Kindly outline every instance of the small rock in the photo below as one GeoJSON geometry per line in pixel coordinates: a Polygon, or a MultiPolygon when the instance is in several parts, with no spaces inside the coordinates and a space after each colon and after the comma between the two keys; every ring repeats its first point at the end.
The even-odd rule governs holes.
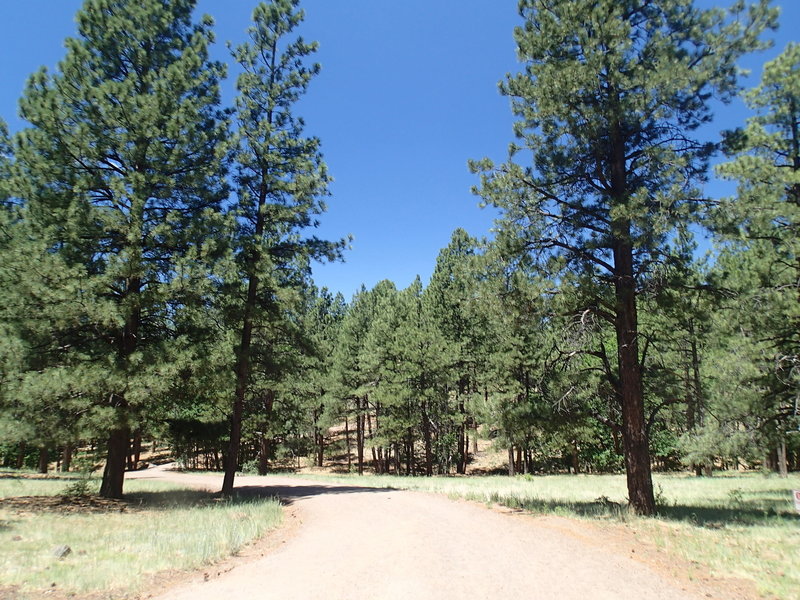
{"type": "Polygon", "coordinates": [[[63,559],[73,551],[69,546],[65,545],[61,545],[53,549],[52,554],[59,559],[63,559]]]}

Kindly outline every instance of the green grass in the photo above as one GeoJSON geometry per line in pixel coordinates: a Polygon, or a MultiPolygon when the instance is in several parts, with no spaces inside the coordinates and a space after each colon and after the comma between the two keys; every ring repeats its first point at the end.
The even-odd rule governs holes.
{"type": "Polygon", "coordinates": [[[638,518],[627,509],[625,476],[621,475],[585,475],[455,477],[332,476],[335,481],[378,487],[389,487],[445,494],[454,497],[524,509],[537,513],[590,519],[608,524],[623,521],[644,539],[648,539],[674,556],[697,563],[714,575],[720,577],[736,577],[752,581],[762,595],[788,599],[797,598],[800,587],[800,570],[796,569],[800,546],[800,516],[794,510],[791,489],[800,489],[800,475],[796,474],[787,479],[751,473],[698,478],[683,474],[656,474],[654,478],[660,513],[654,518],[638,518]]]}
{"type": "MultiPolygon", "coordinates": [[[[207,492],[185,489],[162,482],[131,480],[125,483],[128,505],[124,511],[96,513],[64,513],[12,510],[0,504],[0,587],[16,586],[19,595],[54,588],[66,593],[84,593],[131,594],[140,590],[150,576],[162,571],[195,569],[236,553],[240,548],[278,526],[282,517],[280,505],[273,499],[220,501],[207,492]],[[62,560],[53,556],[53,549],[63,544],[73,551],[62,560]]],[[[32,479],[11,477],[0,473],[0,497],[20,496],[59,495],[72,481],[67,478],[32,479]]]]}

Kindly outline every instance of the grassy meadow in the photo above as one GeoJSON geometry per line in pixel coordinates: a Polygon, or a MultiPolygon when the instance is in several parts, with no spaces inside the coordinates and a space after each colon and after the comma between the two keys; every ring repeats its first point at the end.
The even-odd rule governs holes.
{"type": "MultiPolygon", "coordinates": [[[[131,480],[126,482],[126,501],[123,511],[118,508],[92,512],[43,510],[0,502],[0,598],[4,589],[15,589],[18,598],[52,589],[65,594],[132,594],[146,584],[149,577],[161,571],[176,569],[195,569],[236,553],[240,548],[279,524],[282,516],[280,505],[274,500],[220,501],[207,492],[185,489],[162,482],[131,480]],[[68,545],[72,552],[59,560],[52,551],[60,545],[68,545]]],[[[9,473],[0,473],[0,499],[62,494],[75,479],[60,477],[37,478],[16,477],[9,473]]]]}
{"type": "Polygon", "coordinates": [[[698,478],[685,474],[655,474],[654,481],[659,511],[655,518],[640,518],[627,511],[625,475],[572,475],[452,477],[332,476],[336,481],[379,487],[389,487],[445,494],[453,497],[523,509],[539,514],[551,514],[592,520],[610,528],[622,523],[642,539],[648,540],[672,555],[697,564],[712,575],[720,577],[734,577],[752,581],[762,595],[790,600],[799,597],[800,577],[797,562],[800,552],[800,516],[795,511],[790,490],[800,488],[800,475],[794,474],[787,479],[759,474],[722,474],[709,478],[698,478]]]}

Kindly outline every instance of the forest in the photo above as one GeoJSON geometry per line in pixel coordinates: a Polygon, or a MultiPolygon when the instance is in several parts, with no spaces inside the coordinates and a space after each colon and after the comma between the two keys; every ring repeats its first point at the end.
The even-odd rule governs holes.
{"type": "Polygon", "coordinates": [[[12,135],[0,120],[0,461],[5,468],[74,469],[78,452],[103,465],[101,496],[122,498],[126,470],[135,468],[143,444],[165,442],[184,467],[225,471],[222,493],[230,495],[237,470],[265,472],[291,458],[306,457],[320,466],[336,455],[351,471],[416,475],[465,474],[481,439],[508,453],[507,474],[626,472],[630,504],[641,515],[655,511],[651,470],[689,470],[706,477],[718,470],[759,469],[783,474],[800,469],[800,47],[792,42],[765,66],[757,87],[741,90],[738,60],[768,46],[780,12],[767,0],[701,9],[690,0],[520,0],[515,40],[521,69],[499,82],[516,120],[505,162],[465,156],[474,175],[476,200],[499,211],[493,234],[480,239],[459,228],[438,255],[432,277],[403,289],[387,279],[349,299],[314,285],[312,268],[320,262],[346,260],[349,239],[325,240],[314,234],[331,195],[321,140],[306,134],[297,106],[319,72],[316,43],[303,40],[300,0],[273,0],[256,6],[246,42],[231,49],[229,66],[209,59],[214,20],[195,14],[195,0],[86,0],[57,70],[32,73],[18,106],[26,126],[12,135]],[[715,112],[741,94],[753,115],[735,129],[708,133],[715,112]],[[736,185],[732,197],[707,197],[703,186],[713,174],[736,185]],[[219,88],[230,66],[237,72],[233,102],[223,105],[219,88]]]}

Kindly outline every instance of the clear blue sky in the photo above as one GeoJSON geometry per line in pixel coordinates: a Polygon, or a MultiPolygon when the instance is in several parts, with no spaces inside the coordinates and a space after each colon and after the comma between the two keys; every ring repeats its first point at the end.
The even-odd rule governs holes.
{"type": "MultiPolygon", "coordinates": [[[[315,267],[316,283],[349,296],[363,283],[370,287],[385,277],[405,288],[418,273],[427,281],[439,250],[448,243],[452,230],[461,226],[477,237],[488,235],[494,214],[481,208],[469,189],[477,180],[467,171],[466,160],[486,156],[501,161],[512,138],[509,104],[497,91],[497,83],[507,72],[517,70],[512,31],[519,21],[514,0],[307,0],[300,2],[308,17],[300,32],[307,39],[321,42],[317,58],[323,69],[299,107],[309,133],[320,137],[327,164],[335,180],[319,234],[332,239],[351,234],[355,237],[344,263],[315,267]]],[[[75,33],[73,16],[83,2],[79,0],[0,0],[0,114],[14,131],[24,126],[17,117],[17,102],[28,75],[42,65],[53,68],[64,55],[63,39],[75,33]]],[[[228,59],[224,41],[241,42],[256,0],[199,0],[199,11],[213,15],[217,24],[215,58],[228,59]]],[[[756,85],[762,63],[783,49],[800,23],[800,0],[782,0],[781,29],[773,35],[776,48],[751,58],[743,66],[754,70],[745,85],[756,85]]],[[[740,126],[748,115],[740,104],[720,110],[715,129],[740,126]]],[[[702,6],[730,3],[701,0],[702,6]]],[[[230,100],[232,84],[229,80],[225,99],[230,100]]]]}

